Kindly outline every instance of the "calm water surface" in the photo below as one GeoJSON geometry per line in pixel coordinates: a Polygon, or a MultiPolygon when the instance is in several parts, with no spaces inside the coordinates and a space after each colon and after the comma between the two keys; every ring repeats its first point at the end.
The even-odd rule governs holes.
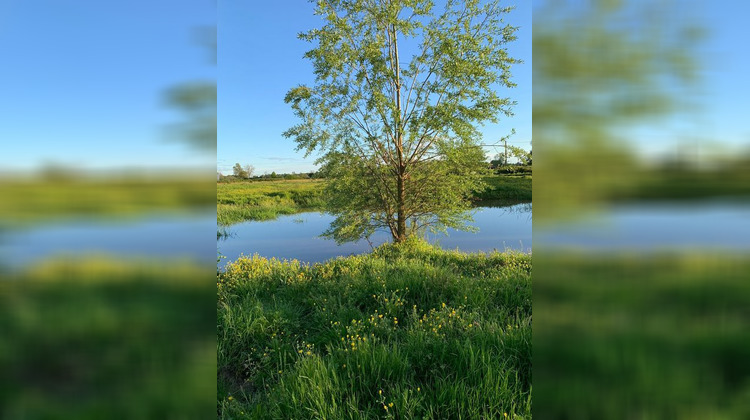
{"type": "Polygon", "coordinates": [[[41,224],[37,226],[0,232],[0,265],[12,268],[27,266],[48,257],[89,255],[105,254],[114,256],[158,258],[186,258],[203,263],[216,262],[212,239],[216,228],[216,215],[214,211],[187,215],[164,214],[141,217],[132,220],[102,221],[80,221],[51,224],[41,224]]]}
{"type": "MultiPolygon", "coordinates": [[[[309,263],[324,261],[331,258],[368,252],[372,249],[366,240],[338,245],[332,240],[324,239],[320,237],[334,219],[331,215],[318,212],[311,212],[282,217],[275,220],[262,222],[245,222],[228,227],[229,237],[219,239],[217,243],[217,251],[226,258],[223,262],[235,260],[240,256],[258,254],[267,258],[294,259],[309,263]]],[[[505,207],[487,207],[477,208],[474,214],[475,225],[481,230],[477,233],[449,230],[447,235],[428,235],[428,240],[446,249],[459,249],[466,252],[470,252],[512,249],[530,253],[532,228],[531,203],[526,203],[505,207]]],[[[369,239],[374,247],[392,240],[387,232],[378,232],[369,239]]]]}
{"type": "Polygon", "coordinates": [[[592,252],[678,250],[719,250],[750,251],[750,207],[749,203],[713,201],[694,204],[663,203],[622,205],[601,214],[584,217],[577,221],[552,227],[538,227],[534,232],[534,242],[538,247],[551,248],[573,248],[592,252]]]}

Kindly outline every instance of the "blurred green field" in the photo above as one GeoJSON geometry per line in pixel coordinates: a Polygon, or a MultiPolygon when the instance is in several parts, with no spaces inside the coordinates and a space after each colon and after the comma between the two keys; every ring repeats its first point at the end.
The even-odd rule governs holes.
{"type": "Polygon", "coordinates": [[[21,272],[5,273],[0,281],[0,373],[0,419],[203,419],[212,417],[215,409],[215,286],[211,280],[213,267],[198,266],[182,261],[130,261],[119,259],[89,257],[85,259],[49,261],[21,272]]]}
{"type": "Polygon", "coordinates": [[[718,169],[704,170],[685,168],[678,168],[643,171],[639,172],[636,177],[638,181],[635,185],[621,191],[613,191],[610,197],[615,201],[683,201],[713,199],[750,199],[750,165],[744,161],[739,161],[738,163],[728,164],[718,169]]]}
{"type": "Polygon", "coordinates": [[[747,280],[750,262],[745,255],[711,253],[598,256],[579,254],[545,254],[539,250],[535,269],[534,300],[534,352],[535,418],[599,419],[668,418],[691,419],[733,419],[750,418],[750,349],[748,345],[750,284],[747,280]]]}
{"type": "Polygon", "coordinates": [[[297,419],[389,418],[476,419],[531,418],[531,255],[507,253],[471,254],[441,250],[419,240],[397,245],[386,244],[370,254],[340,258],[311,266],[256,257],[242,258],[227,264],[226,272],[218,274],[218,410],[220,418],[297,419]]]}
{"type": "Polygon", "coordinates": [[[16,226],[45,221],[51,221],[75,218],[103,218],[108,219],[135,216],[156,211],[188,211],[212,206],[215,199],[215,185],[210,181],[193,176],[183,177],[174,176],[155,178],[107,178],[97,179],[93,176],[56,180],[42,179],[20,179],[0,178],[0,194],[4,199],[0,201],[0,221],[8,225],[16,226]]]}

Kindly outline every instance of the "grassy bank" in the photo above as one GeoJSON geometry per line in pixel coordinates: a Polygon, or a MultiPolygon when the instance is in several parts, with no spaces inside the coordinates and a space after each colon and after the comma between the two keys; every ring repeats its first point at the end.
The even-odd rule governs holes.
{"type": "Polygon", "coordinates": [[[280,181],[251,181],[227,183],[217,183],[216,199],[217,203],[217,220],[220,225],[226,226],[248,220],[265,220],[274,219],[279,215],[299,213],[303,211],[320,209],[324,205],[322,194],[323,181],[317,180],[284,180],[280,181]]]}
{"type": "Polygon", "coordinates": [[[385,245],[367,255],[342,258],[310,266],[255,257],[232,261],[218,278],[218,354],[219,374],[218,409],[220,418],[342,418],[365,419],[388,418],[476,419],[529,417],[531,408],[531,256],[519,254],[467,254],[441,250],[414,240],[401,245],[385,245]]]}
{"type": "MultiPolygon", "coordinates": [[[[217,183],[217,220],[220,225],[226,226],[248,220],[270,220],[282,215],[322,209],[324,205],[323,188],[325,180],[283,180],[279,181],[252,181],[225,183],[217,183]]],[[[528,202],[532,199],[531,186],[531,175],[495,175],[484,178],[488,188],[476,193],[477,202],[488,201],[528,202]]]]}
{"type": "Polygon", "coordinates": [[[522,202],[532,202],[532,175],[521,174],[523,175],[496,175],[484,177],[483,180],[488,186],[482,191],[475,192],[475,197],[477,201],[499,201],[522,202]]]}
{"type": "Polygon", "coordinates": [[[537,255],[534,276],[534,364],[535,418],[611,419],[656,418],[705,419],[731,419],[750,418],[750,348],[747,344],[750,284],[746,281],[750,263],[745,255],[720,255],[709,252],[680,255],[619,256],[541,255],[541,250],[537,255]]]}
{"type": "Polygon", "coordinates": [[[211,265],[202,267],[179,261],[123,261],[99,258],[89,258],[82,260],[50,261],[19,273],[0,273],[0,373],[0,419],[203,419],[212,417],[215,409],[215,286],[210,279],[213,272],[211,265]]]}

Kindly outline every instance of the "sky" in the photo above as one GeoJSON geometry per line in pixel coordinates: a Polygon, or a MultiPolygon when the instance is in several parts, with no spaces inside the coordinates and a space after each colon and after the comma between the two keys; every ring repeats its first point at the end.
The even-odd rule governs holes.
{"type": "Polygon", "coordinates": [[[92,0],[0,0],[0,137],[0,167],[2,171],[32,171],[41,166],[52,165],[77,169],[214,167],[215,153],[196,150],[174,139],[170,126],[185,119],[178,111],[164,106],[164,91],[172,86],[196,80],[216,80],[216,69],[205,48],[197,41],[196,28],[216,25],[216,3],[212,0],[198,0],[187,2],[180,0],[131,0],[123,2],[92,0]]]}
{"type": "MultiPolygon", "coordinates": [[[[661,29],[688,24],[695,24],[703,30],[705,37],[700,41],[690,45],[698,76],[697,81],[674,97],[676,104],[682,108],[673,114],[644,119],[639,122],[632,122],[617,133],[637,155],[645,160],[683,153],[710,158],[713,154],[735,155],[739,152],[750,153],[750,126],[747,122],[746,98],[750,92],[750,55],[746,53],[746,42],[750,37],[750,28],[745,19],[750,7],[741,2],[712,2],[669,0],[657,2],[650,0],[636,0],[628,2],[608,2],[622,5],[627,11],[642,10],[641,7],[664,5],[670,9],[666,16],[660,16],[656,23],[661,29]]],[[[592,0],[541,0],[533,2],[533,13],[538,14],[535,23],[539,22],[540,11],[548,4],[553,4],[551,20],[572,18],[578,30],[585,30],[591,26],[596,26],[601,22],[588,22],[583,19],[584,14],[575,12],[564,14],[560,10],[561,3],[571,4],[575,7],[588,7],[592,0]]],[[[669,83],[662,83],[661,87],[670,87],[669,83]]]]}
{"type": "MultiPolygon", "coordinates": [[[[281,133],[297,123],[290,106],[284,103],[283,99],[288,90],[298,85],[314,83],[312,67],[302,56],[312,45],[297,38],[298,33],[322,26],[322,19],[314,14],[314,3],[304,0],[257,2],[220,0],[218,10],[218,81],[218,110],[219,120],[217,152],[217,167],[220,172],[230,174],[235,163],[254,166],[256,175],[273,172],[284,173],[314,171],[315,154],[305,159],[304,153],[295,151],[295,141],[283,137],[281,133]]],[[[496,143],[514,129],[517,133],[508,139],[508,143],[529,150],[531,146],[531,9],[529,1],[518,0],[516,9],[506,16],[506,22],[518,27],[517,40],[508,45],[509,56],[525,61],[511,69],[516,88],[500,91],[503,95],[517,101],[512,118],[502,118],[498,124],[487,125],[481,128],[486,143],[496,143]]],[[[486,149],[490,157],[502,151],[501,147],[486,149]]]]}
{"type": "MultiPolygon", "coordinates": [[[[214,167],[229,173],[234,163],[254,165],[256,173],[312,171],[314,156],[306,158],[281,133],[297,122],[289,107],[282,100],[292,86],[313,82],[311,65],[301,57],[310,45],[296,38],[299,32],[320,26],[320,18],[313,15],[314,4],[305,0],[266,2],[230,0],[176,0],[109,2],[90,0],[0,0],[0,146],[0,170],[30,170],[49,164],[83,168],[142,167],[214,167]],[[218,80],[218,154],[197,151],[171,138],[168,127],[185,119],[181,113],[164,105],[164,93],[168,88],[193,80],[218,80]],[[195,29],[218,24],[218,67],[209,59],[207,49],[196,42],[195,29]]],[[[731,7],[702,5],[693,11],[707,28],[709,36],[701,50],[702,81],[695,98],[699,105],[689,114],[678,115],[659,125],[636,130],[639,147],[646,152],[687,144],[691,147],[717,148],[746,148],[750,139],[745,101],[750,87],[750,55],[745,53],[744,42],[750,38],[750,26],[743,21],[750,7],[734,1],[731,7]]],[[[508,45],[511,56],[525,60],[511,71],[517,87],[502,93],[518,102],[514,116],[482,129],[489,144],[516,130],[509,143],[528,149],[532,131],[531,110],[532,73],[531,48],[532,3],[528,0],[516,0],[516,9],[507,16],[507,22],[520,27],[517,40],[508,45]]],[[[501,152],[499,148],[486,151],[491,155],[501,152]]]]}

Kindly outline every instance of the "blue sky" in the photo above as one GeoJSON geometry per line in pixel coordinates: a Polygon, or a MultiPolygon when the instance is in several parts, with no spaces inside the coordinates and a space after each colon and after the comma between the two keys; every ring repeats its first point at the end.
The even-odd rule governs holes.
{"type": "MultiPolygon", "coordinates": [[[[750,36],[750,27],[745,20],[750,7],[741,2],[726,2],[710,3],[686,0],[655,2],[648,0],[620,2],[627,11],[638,10],[642,6],[666,5],[670,9],[666,17],[659,17],[657,23],[662,28],[689,23],[698,24],[705,32],[707,38],[690,47],[696,52],[694,57],[699,71],[698,81],[673,99],[676,103],[684,107],[681,112],[649,119],[620,128],[617,134],[627,142],[627,146],[645,158],[686,153],[693,156],[708,157],[712,154],[732,155],[738,152],[750,153],[750,126],[747,122],[746,98],[750,92],[750,55],[746,53],[746,43],[750,36]]],[[[592,23],[581,20],[584,15],[576,11],[563,15],[559,10],[572,10],[560,4],[572,4],[576,7],[588,7],[592,2],[585,0],[574,0],[562,2],[558,0],[548,0],[533,2],[535,13],[549,3],[560,9],[553,9],[551,19],[571,19],[577,24],[576,29],[583,30],[592,23]]]]}
{"type": "Polygon", "coordinates": [[[215,154],[194,150],[179,142],[170,141],[168,126],[182,120],[182,114],[163,105],[163,94],[166,89],[177,84],[194,80],[215,80],[216,68],[208,57],[208,51],[196,41],[196,27],[216,25],[216,3],[212,0],[183,1],[179,0],[132,0],[121,2],[94,0],[0,0],[0,103],[2,152],[0,158],[1,170],[30,170],[49,163],[79,168],[164,167],[213,167],[215,154]]]}
{"type": "Polygon", "coordinates": [[[747,24],[746,17],[750,7],[741,2],[709,4],[695,1],[679,3],[679,12],[674,18],[678,23],[681,18],[685,22],[692,21],[703,27],[707,36],[697,47],[696,61],[699,69],[699,81],[682,97],[677,98],[677,102],[688,105],[684,111],[658,121],[645,123],[633,129],[633,137],[642,156],[652,156],[662,153],[673,154],[677,152],[710,157],[713,153],[730,154],[750,152],[750,127],[748,123],[746,98],[750,91],[750,57],[747,53],[745,43],[750,37],[750,28],[747,24]]]}
{"type": "MultiPolygon", "coordinates": [[[[306,172],[314,169],[314,156],[305,159],[303,152],[296,152],[294,140],[283,138],[282,133],[297,122],[290,107],[282,101],[287,91],[298,84],[314,84],[312,67],[302,56],[312,45],[297,39],[297,33],[321,26],[321,18],[313,14],[314,4],[304,0],[257,2],[221,0],[218,9],[219,34],[218,67],[218,110],[219,120],[217,154],[217,166],[220,171],[229,174],[234,163],[251,164],[256,168],[256,174],[271,173],[306,172]]],[[[503,93],[517,102],[514,118],[502,118],[499,124],[484,126],[483,131],[487,143],[495,143],[515,127],[516,133],[508,142],[529,150],[531,137],[531,13],[530,1],[517,1],[517,8],[506,17],[506,22],[519,27],[517,40],[508,46],[510,55],[525,61],[512,70],[513,80],[518,86],[503,93]]],[[[487,149],[491,155],[499,153],[501,149],[487,149]]]]}
{"type": "MultiPolygon", "coordinates": [[[[188,2],[177,0],[110,2],[90,0],[4,0],[0,2],[0,112],[1,170],[32,169],[48,162],[82,168],[141,167],[214,167],[228,172],[235,162],[255,165],[258,173],[302,171],[313,169],[312,158],[305,159],[281,133],[296,121],[283,99],[285,92],[294,85],[313,82],[310,64],[301,57],[310,46],[296,38],[297,33],[320,25],[319,18],[313,15],[313,4],[304,0],[269,2],[199,0],[188,2]],[[182,115],[162,104],[165,89],[192,80],[217,79],[219,84],[217,157],[169,140],[167,126],[182,121],[182,115]],[[219,69],[207,58],[207,51],[195,41],[194,29],[219,23],[219,69]]],[[[693,142],[711,148],[747,147],[750,138],[745,100],[750,89],[750,55],[745,53],[744,41],[750,38],[750,26],[744,21],[749,7],[736,2],[734,7],[703,5],[693,10],[710,32],[702,53],[703,82],[696,97],[700,106],[690,114],[679,115],[662,123],[635,129],[641,151],[657,151],[693,142]]],[[[520,27],[517,41],[509,45],[510,54],[525,61],[512,71],[517,87],[506,94],[518,102],[514,116],[484,129],[487,141],[494,141],[516,129],[510,143],[526,148],[531,138],[531,40],[532,2],[520,0],[507,21],[520,27]]]]}

